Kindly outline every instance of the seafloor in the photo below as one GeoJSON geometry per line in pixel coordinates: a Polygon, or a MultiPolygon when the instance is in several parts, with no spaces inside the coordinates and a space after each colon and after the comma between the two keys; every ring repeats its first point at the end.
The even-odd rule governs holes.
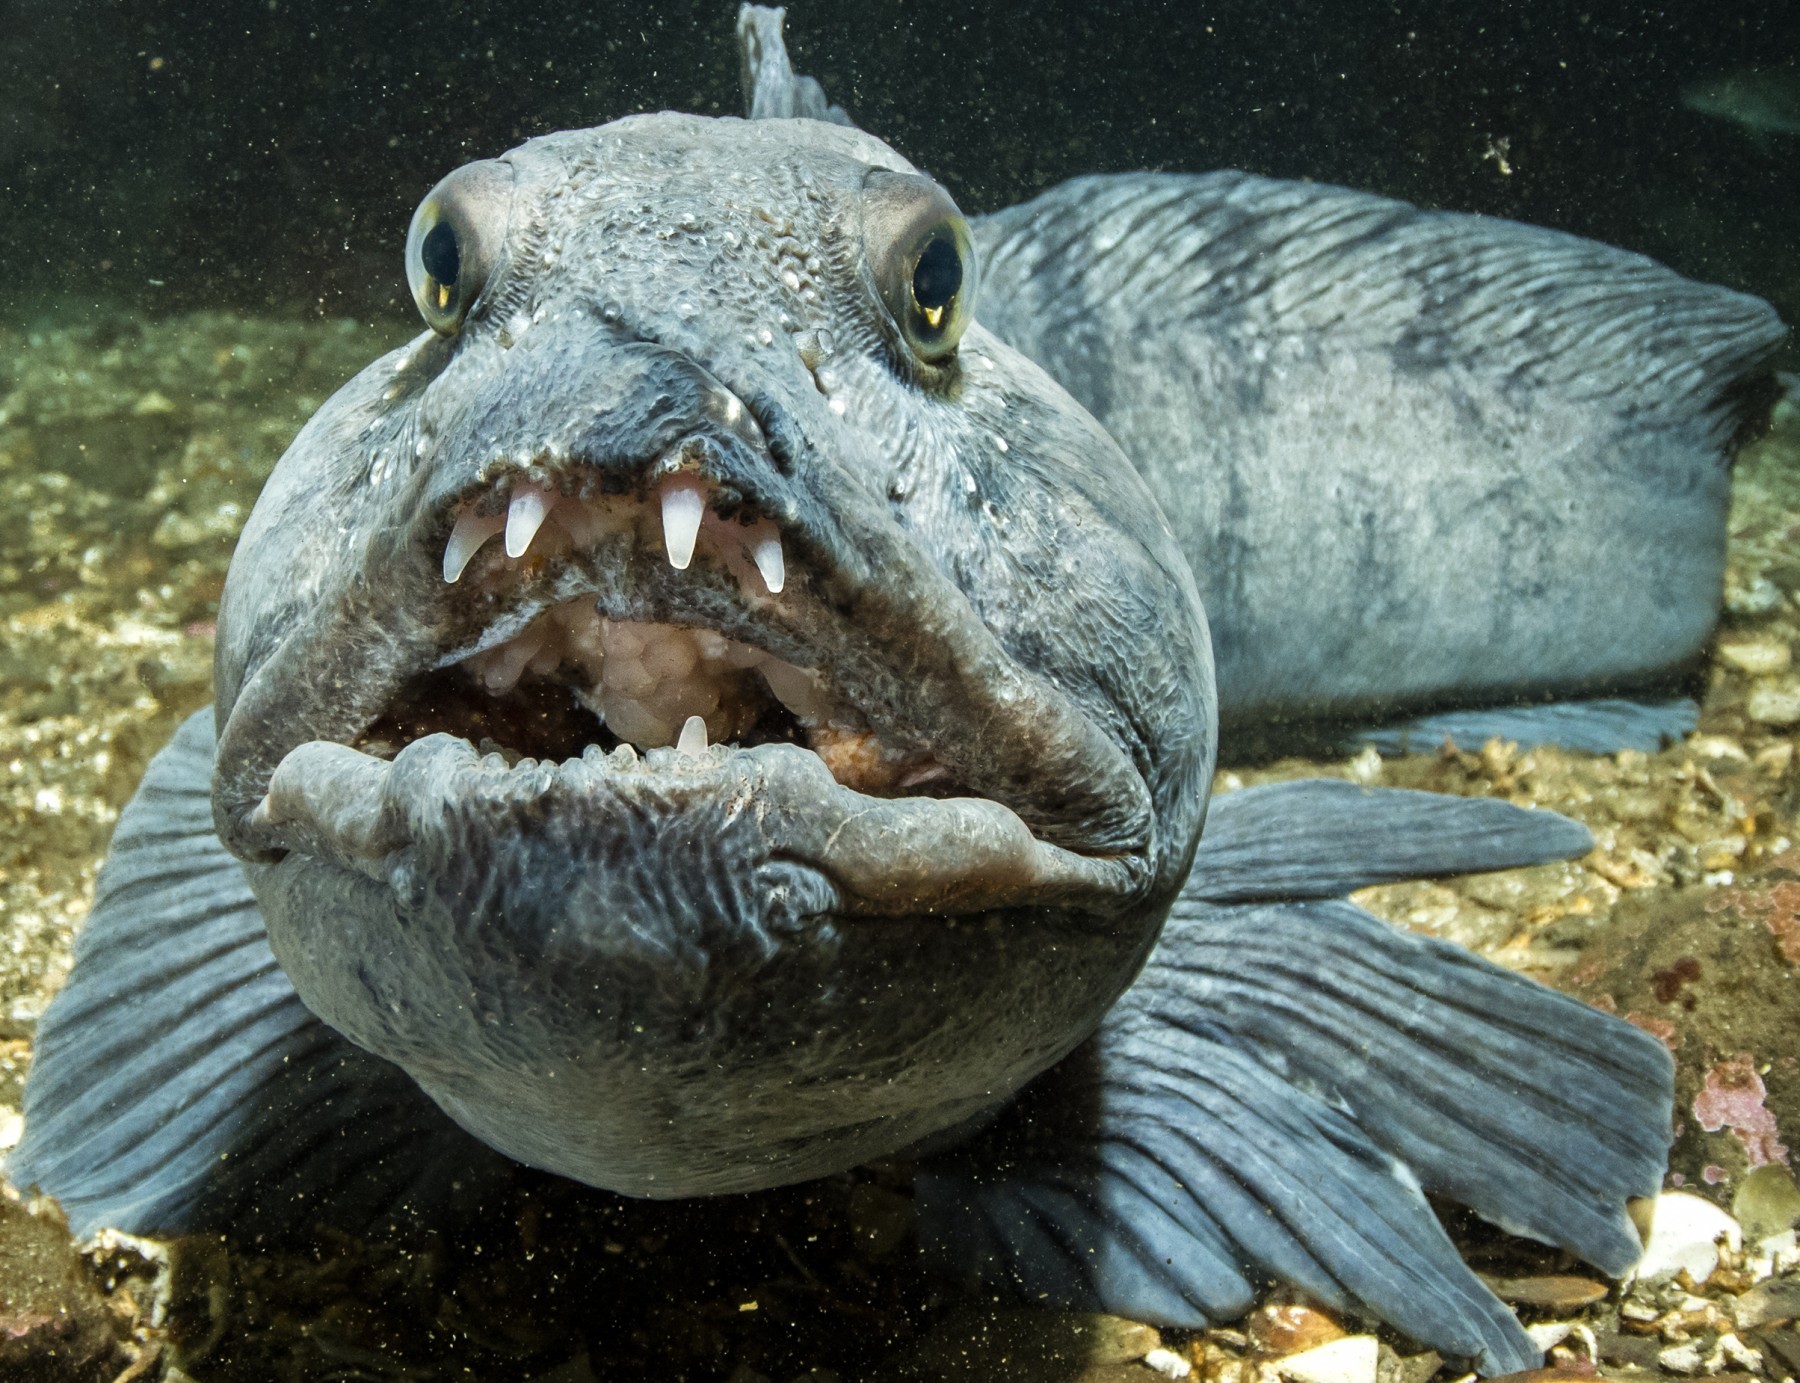
{"type": "MultiPolygon", "coordinates": [[[[1422,1383],[1459,1374],[1390,1333],[1337,1350],[1331,1367],[1286,1356],[1367,1326],[1278,1301],[1240,1329],[1185,1335],[1103,1318],[984,1309],[926,1281],[910,1263],[905,1169],[882,1167],[781,1193],[684,1206],[622,1203],[553,1183],[522,1187],[481,1241],[374,1248],[332,1241],[282,1257],[208,1240],[71,1244],[52,1206],[0,1198],[0,1378],[97,1380],[448,1379],[596,1380],[1139,1380],[1185,1375],[1225,1383],[1422,1383]]],[[[151,754],[209,693],[215,607],[236,532],[285,442],[325,396],[404,329],[201,314],[159,321],[104,315],[76,328],[0,328],[0,513],[11,515],[0,574],[0,1148],[17,1142],[19,1097],[38,1017],[63,978],[111,827],[151,754]]],[[[1551,806],[1588,824],[1599,847],[1573,864],[1371,891],[1362,901],[1399,923],[1451,938],[1625,1015],[1672,1045],[1681,1073],[1670,1183],[1737,1210],[1750,1243],[1800,1219],[1785,1139],[1800,1130],[1800,873],[1800,676],[1791,665],[1800,615],[1800,413],[1783,412],[1739,461],[1725,621],[1711,656],[1699,733],[1661,753],[1589,757],[1489,743],[1401,759],[1283,764],[1222,774],[1221,787],[1315,772],[1551,806]]],[[[1571,1372],[1793,1376],[1800,1365],[1800,1253],[1728,1254],[1710,1277],[1621,1291],[1568,1260],[1450,1216],[1457,1236],[1571,1372]]]]}

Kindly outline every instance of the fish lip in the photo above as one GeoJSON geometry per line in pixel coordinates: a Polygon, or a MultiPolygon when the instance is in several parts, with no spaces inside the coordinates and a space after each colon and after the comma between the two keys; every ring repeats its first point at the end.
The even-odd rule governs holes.
{"type": "MultiPolygon", "coordinates": [[[[222,730],[214,814],[226,845],[247,860],[269,860],[284,848],[254,817],[285,757],[313,740],[351,745],[398,695],[407,678],[467,655],[482,639],[457,636],[458,591],[443,580],[440,556],[457,508],[489,493],[509,475],[549,482],[562,493],[642,493],[655,485],[654,458],[680,451],[685,468],[777,524],[797,563],[798,586],[749,610],[729,575],[671,571],[660,557],[641,551],[616,574],[630,583],[635,602],[610,611],[619,617],[701,625],[823,669],[880,733],[926,747],[978,796],[996,803],[1043,845],[1103,862],[1136,858],[1143,867],[1100,870],[1126,903],[1146,887],[1154,841],[1149,789],[1138,764],[1071,695],[1016,663],[957,588],[853,476],[814,443],[798,420],[768,393],[733,391],[699,361],[633,332],[621,343],[626,349],[678,361],[703,400],[620,444],[617,432],[489,449],[478,463],[421,467],[407,493],[407,518],[370,536],[351,598],[325,614],[324,628],[293,630],[249,680],[222,730]],[[411,630],[390,631],[389,645],[371,649],[371,617],[383,599],[429,613],[411,630]],[[339,702],[292,710],[282,706],[283,688],[296,680],[341,691],[339,702]],[[355,649],[356,664],[324,677],[309,649],[355,649]],[[704,406],[708,398],[738,401],[741,418],[704,406]],[[1068,789],[1044,793],[1046,778],[1061,772],[1068,789]],[[696,616],[694,597],[704,590],[712,605],[696,616]],[[882,683],[889,700],[868,694],[882,683]]],[[[557,598],[554,583],[507,596],[517,625],[557,598]]],[[[542,438],[566,422],[555,417],[534,430],[542,438]]]]}
{"type": "Polygon", "coordinates": [[[765,857],[809,867],[830,881],[843,914],[872,917],[961,914],[1037,904],[1106,912],[1144,890],[1148,865],[1141,856],[1087,856],[1042,842],[1005,806],[987,799],[878,798],[838,784],[818,756],[796,745],[775,743],[746,748],[714,746],[698,757],[673,749],[603,756],[595,747],[578,759],[509,763],[497,754],[481,755],[463,738],[437,733],[410,743],[390,762],[337,743],[311,741],[285,755],[252,819],[265,841],[393,885],[422,832],[439,830],[444,817],[466,813],[494,822],[529,820],[546,811],[602,828],[614,812],[636,810],[638,796],[723,808],[728,819],[747,815],[766,842],[765,857]]]}

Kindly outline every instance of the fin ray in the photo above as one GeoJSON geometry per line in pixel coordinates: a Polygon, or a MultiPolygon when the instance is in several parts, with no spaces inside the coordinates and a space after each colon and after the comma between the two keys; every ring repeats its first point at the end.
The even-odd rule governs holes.
{"type": "Polygon", "coordinates": [[[60,1199],[78,1235],[106,1226],[153,1235],[222,1229],[285,1236],[325,1224],[360,1232],[448,1210],[455,1178],[463,1201],[504,1174],[505,1162],[455,1126],[396,1068],[354,1047],[306,1011],[269,949],[259,911],[240,868],[213,834],[210,794],[214,739],[210,708],[189,719],[154,761],[118,824],[88,921],[76,942],[74,971],[40,1022],[25,1098],[25,1133],[9,1159],[8,1174],[22,1186],[36,1185],[60,1199]]]}

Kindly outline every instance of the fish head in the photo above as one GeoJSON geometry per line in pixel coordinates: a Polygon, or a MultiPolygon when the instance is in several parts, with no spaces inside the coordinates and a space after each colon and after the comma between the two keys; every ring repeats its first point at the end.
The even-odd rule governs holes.
{"type": "Polygon", "coordinates": [[[668,1196],[750,1189],[824,1174],[906,1148],[991,1109],[1087,1036],[1142,965],[1192,859],[1214,762],[1215,716],[1208,636],[1192,577],[1154,501],[1102,428],[1040,371],[978,325],[978,271],[965,224],[945,191],[869,135],[817,122],[718,120],[663,114],[548,136],[450,174],[422,203],[407,243],[408,274],[429,330],[352,379],[301,431],[260,496],[233,561],[219,617],[215,823],[253,882],[276,955],[310,1009],[366,1049],[399,1064],[463,1127],[518,1160],[629,1194],[668,1196]]]}

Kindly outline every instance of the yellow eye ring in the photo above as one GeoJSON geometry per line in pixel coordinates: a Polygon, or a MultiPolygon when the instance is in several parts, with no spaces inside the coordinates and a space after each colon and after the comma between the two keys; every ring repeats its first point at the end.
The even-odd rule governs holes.
{"type": "Polygon", "coordinates": [[[444,336],[454,334],[485,291],[501,260],[510,218],[513,178],[510,164],[491,160],[468,165],[446,176],[421,202],[410,224],[405,255],[408,281],[416,304],[427,325],[444,336]]]}
{"type": "Polygon", "coordinates": [[[951,360],[971,316],[979,274],[967,223],[942,187],[920,175],[873,168],[864,178],[864,244],[869,268],[886,309],[910,352],[927,365],[943,365],[951,360]]]}

